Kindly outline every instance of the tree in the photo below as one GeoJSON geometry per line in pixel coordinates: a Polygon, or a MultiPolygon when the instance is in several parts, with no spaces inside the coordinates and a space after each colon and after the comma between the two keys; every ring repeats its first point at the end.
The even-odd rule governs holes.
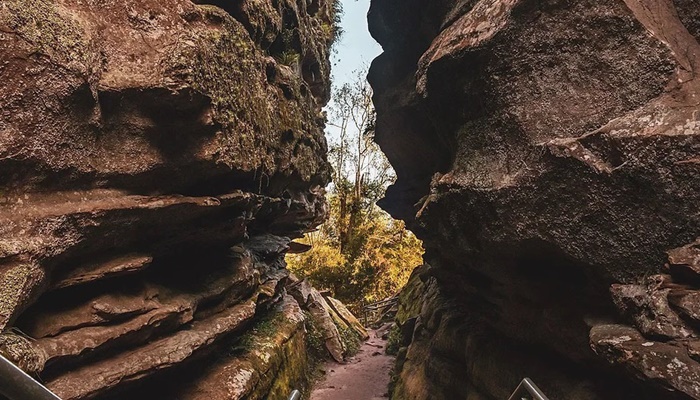
{"type": "Polygon", "coordinates": [[[332,125],[339,130],[337,141],[331,142],[330,153],[334,171],[333,179],[335,192],[338,196],[339,203],[339,220],[348,222],[339,225],[339,236],[341,252],[352,239],[352,234],[363,212],[371,211],[374,204],[383,194],[387,187],[394,179],[390,165],[373,140],[374,132],[375,111],[371,100],[372,90],[364,78],[367,70],[355,71],[355,79],[350,83],[346,83],[334,91],[333,104],[331,108],[332,125]]]}
{"type": "Polygon", "coordinates": [[[330,218],[317,232],[309,234],[304,240],[313,247],[308,253],[288,256],[289,267],[301,276],[309,278],[317,286],[332,291],[337,298],[349,303],[378,300],[394,294],[404,285],[413,268],[422,262],[422,244],[413,234],[406,230],[403,222],[395,220],[375,205],[395,178],[391,166],[374,141],[375,112],[371,100],[372,90],[364,79],[365,71],[355,72],[355,79],[334,90],[333,104],[330,111],[331,120],[330,125],[338,130],[330,142],[330,160],[334,168],[333,183],[329,190],[330,218]]]}

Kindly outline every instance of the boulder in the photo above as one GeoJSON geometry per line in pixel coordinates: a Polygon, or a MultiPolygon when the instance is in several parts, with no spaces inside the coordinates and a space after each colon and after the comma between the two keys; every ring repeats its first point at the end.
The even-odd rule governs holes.
{"type": "MultiPolygon", "coordinates": [[[[700,398],[700,363],[690,357],[685,346],[672,342],[667,343],[647,340],[636,329],[620,325],[602,325],[594,327],[591,331],[591,345],[595,352],[612,363],[621,366],[640,379],[657,382],[665,386],[669,392],[681,392],[692,398],[700,398]]],[[[693,342],[696,346],[698,342],[693,342]]]]}
{"type": "MultiPolygon", "coordinates": [[[[385,51],[373,61],[369,75],[377,113],[375,139],[396,170],[397,180],[379,204],[414,231],[426,248],[424,260],[430,267],[418,296],[412,284],[397,315],[404,321],[419,313],[394,392],[395,399],[507,398],[521,379],[529,376],[551,398],[584,399],[624,399],[697,398],[693,391],[676,383],[684,378],[680,369],[655,377],[629,373],[623,364],[602,362],[606,358],[591,350],[589,333],[594,326],[626,323],[650,341],[693,340],[696,334],[690,297],[683,301],[671,294],[674,290],[696,290],[698,281],[678,275],[694,275],[694,244],[700,234],[700,161],[699,78],[700,53],[699,6],[690,0],[467,0],[372,0],[368,16],[370,31],[385,51]],[[646,278],[670,273],[677,287],[650,286],[646,278]]],[[[639,357],[654,357],[654,351],[641,346],[639,357]]]]}
{"type": "Polygon", "coordinates": [[[287,288],[287,291],[294,297],[304,310],[309,312],[315,327],[320,330],[325,347],[331,357],[337,362],[344,362],[344,350],[341,336],[331,314],[333,311],[326,301],[325,298],[304,279],[287,288]]]}
{"type": "Polygon", "coordinates": [[[7,0],[0,3],[0,235],[0,351],[64,399],[111,398],[163,398],[164,386],[173,387],[172,399],[203,385],[230,389],[227,379],[246,378],[242,398],[276,398],[305,383],[306,354],[301,310],[285,292],[287,273],[283,260],[292,240],[317,227],[327,215],[324,188],[330,179],[322,109],[330,97],[330,53],[335,9],[332,0],[241,0],[151,0],[137,1],[7,0]],[[266,334],[265,353],[229,356],[227,346],[246,337],[272,314],[287,321],[266,334]],[[235,374],[219,373],[201,366],[227,364],[242,366],[235,374]],[[261,368],[258,374],[245,376],[250,365],[261,368]]]}
{"type": "Polygon", "coordinates": [[[342,302],[329,296],[325,296],[325,298],[331,307],[344,323],[357,333],[358,337],[363,341],[369,339],[369,335],[366,329],[352,313],[347,308],[342,302]]]}

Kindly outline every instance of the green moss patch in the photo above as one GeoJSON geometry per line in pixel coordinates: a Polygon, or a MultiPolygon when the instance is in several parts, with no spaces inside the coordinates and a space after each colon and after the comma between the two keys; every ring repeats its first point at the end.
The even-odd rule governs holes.
{"type": "Polygon", "coordinates": [[[221,362],[227,374],[226,384],[237,395],[250,400],[273,398],[286,398],[293,388],[307,387],[309,371],[309,361],[302,313],[295,301],[288,297],[279,307],[260,319],[242,336],[231,343],[228,354],[224,354],[221,362]]]}
{"type": "Polygon", "coordinates": [[[361,346],[361,339],[356,331],[346,325],[344,326],[338,324],[338,328],[343,346],[345,350],[345,355],[346,359],[357,354],[361,346]]]}
{"type": "Polygon", "coordinates": [[[385,351],[389,355],[397,355],[398,352],[402,344],[402,336],[401,331],[398,325],[394,324],[391,328],[389,334],[385,351]]]}
{"type": "Polygon", "coordinates": [[[305,321],[304,321],[306,333],[305,342],[307,351],[309,355],[311,363],[315,366],[327,358],[328,353],[325,347],[325,341],[323,333],[316,325],[313,321],[312,315],[307,311],[303,311],[305,321]]]}
{"type": "Polygon", "coordinates": [[[273,169],[273,160],[267,153],[255,150],[268,147],[271,140],[270,134],[273,126],[266,89],[266,79],[260,55],[255,52],[254,45],[244,27],[218,7],[206,6],[198,6],[202,17],[208,24],[191,30],[188,36],[181,38],[178,45],[167,59],[166,70],[211,99],[214,121],[222,127],[221,150],[218,157],[221,161],[251,170],[261,165],[273,169]]]}
{"type": "Polygon", "coordinates": [[[91,65],[95,58],[88,37],[79,22],[52,0],[4,0],[0,6],[0,25],[6,26],[27,41],[36,47],[36,52],[44,54],[66,66],[82,71],[89,70],[91,65]]]}

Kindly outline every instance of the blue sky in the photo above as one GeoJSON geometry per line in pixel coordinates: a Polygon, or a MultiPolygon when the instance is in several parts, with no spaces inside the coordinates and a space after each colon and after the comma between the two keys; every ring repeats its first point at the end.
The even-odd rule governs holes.
{"type": "MultiPolygon", "coordinates": [[[[366,16],[371,0],[342,0],[344,11],[341,24],[344,31],[340,41],[336,44],[331,58],[332,64],[332,80],[333,86],[341,86],[345,83],[352,81],[354,76],[353,72],[369,66],[372,60],[382,52],[381,46],[369,35],[366,16]]],[[[329,124],[326,129],[327,137],[331,140],[338,137],[338,129],[329,124]]],[[[333,103],[332,97],[329,106],[333,103]]],[[[333,117],[329,113],[329,118],[333,117]]]]}
{"type": "Polygon", "coordinates": [[[335,47],[337,53],[332,56],[334,84],[340,85],[352,79],[352,72],[362,67],[364,64],[369,65],[374,58],[380,54],[382,50],[378,43],[370,36],[367,26],[367,22],[366,15],[369,8],[370,0],[342,0],[344,13],[341,24],[343,28],[344,32],[340,42],[335,47]]]}

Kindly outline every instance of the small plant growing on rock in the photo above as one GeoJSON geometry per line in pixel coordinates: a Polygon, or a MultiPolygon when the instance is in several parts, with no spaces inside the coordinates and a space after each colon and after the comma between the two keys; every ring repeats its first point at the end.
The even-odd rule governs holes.
{"type": "MultiPolygon", "coordinates": [[[[338,43],[344,32],[341,26],[342,17],[344,13],[341,0],[334,0],[333,4],[332,15],[332,24],[329,25],[328,33],[327,37],[330,37],[329,43],[329,47],[333,47],[337,43],[338,43]]],[[[325,32],[326,28],[323,27],[325,32]]]]}
{"type": "Polygon", "coordinates": [[[390,330],[385,352],[389,355],[396,355],[398,352],[401,346],[402,337],[400,328],[395,323],[390,330]]]}
{"type": "Polygon", "coordinates": [[[314,365],[325,358],[327,354],[325,347],[325,341],[322,333],[316,326],[313,321],[311,314],[307,311],[303,311],[305,319],[304,323],[306,331],[306,348],[311,360],[314,365]]]}
{"type": "Polygon", "coordinates": [[[277,56],[277,61],[282,64],[288,66],[293,67],[297,66],[300,60],[300,55],[296,52],[292,50],[285,50],[278,58],[277,56]]]}
{"type": "Polygon", "coordinates": [[[355,331],[351,328],[344,326],[338,326],[339,331],[341,340],[345,349],[345,357],[350,357],[356,355],[360,349],[361,343],[360,339],[355,331]]]}

